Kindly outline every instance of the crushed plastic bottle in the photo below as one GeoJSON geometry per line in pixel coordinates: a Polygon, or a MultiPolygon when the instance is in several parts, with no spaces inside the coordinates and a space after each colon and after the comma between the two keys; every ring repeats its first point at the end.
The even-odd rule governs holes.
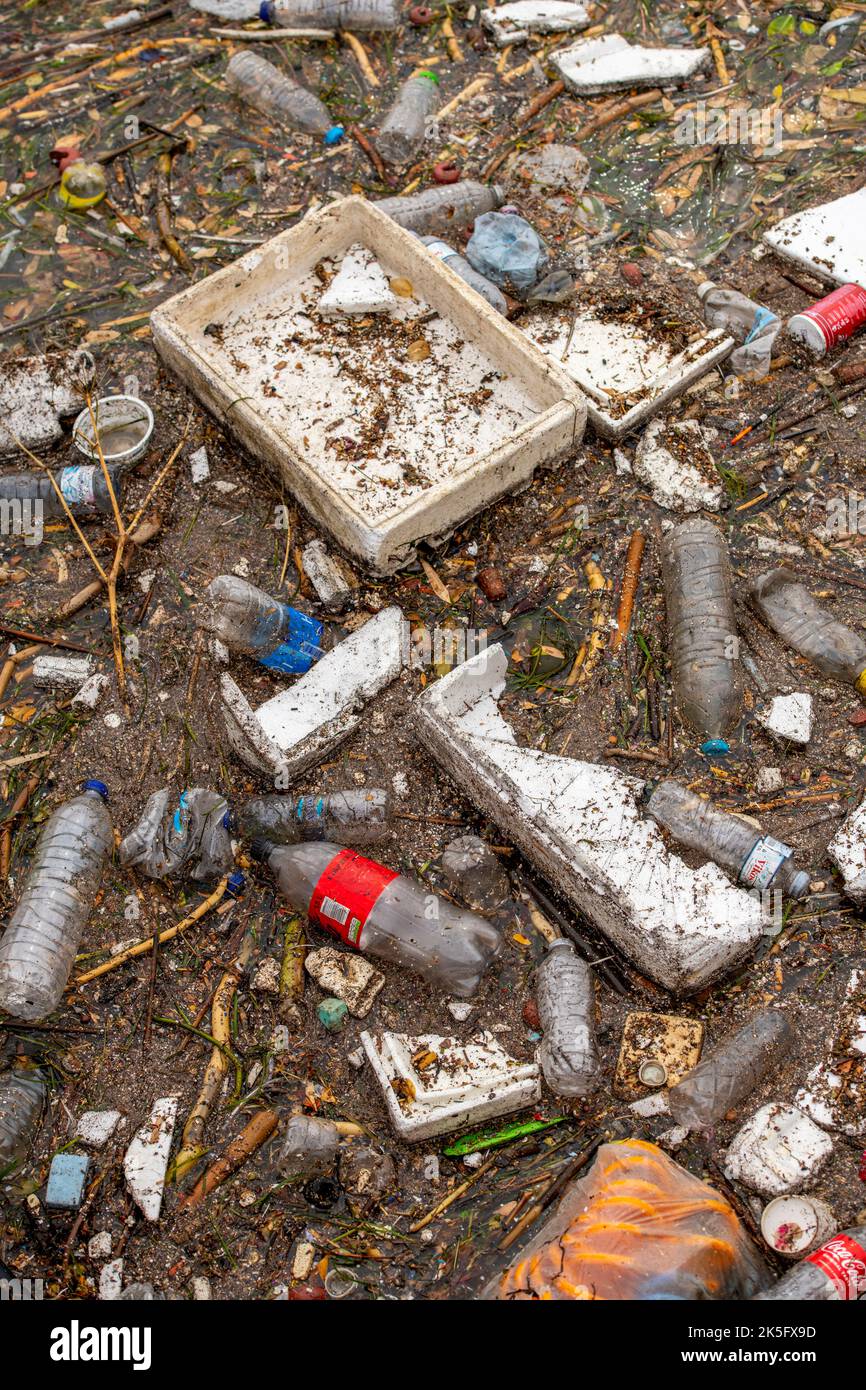
{"type": "Polygon", "coordinates": [[[396,29],[401,22],[402,12],[399,0],[263,0],[259,12],[260,18],[269,24],[287,28],[330,28],[347,29],[353,32],[382,32],[396,29]]]}
{"type": "Polygon", "coordinates": [[[455,184],[427,188],[408,196],[395,196],[375,201],[374,206],[406,229],[421,234],[446,236],[451,232],[468,226],[478,217],[498,207],[503,202],[504,192],[499,186],[482,184],[472,180],[462,180],[455,184]]]}
{"type": "Polygon", "coordinates": [[[766,1010],[751,1019],[731,1035],[692,1071],[668,1091],[669,1108],[677,1124],[693,1129],[707,1129],[748,1096],[777,1063],[794,1042],[793,1030],[785,1015],[776,1010],[766,1010]]]}
{"type": "Polygon", "coordinates": [[[553,1093],[562,1097],[576,1097],[588,1095],[598,1084],[601,1063],[596,1043],[594,987],[590,968],[577,954],[571,942],[561,938],[550,946],[536,973],[536,1000],[543,1036],[539,1052],[545,1081],[553,1093]]]}
{"type": "Polygon", "coordinates": [[[319,98],[259,54],[249,50],[241,50],[233,55],[227,66],[225,76],[227,89],[263,113],[278,120],[287,127],[322,136],[326,145],[337,144],[344,132],[342,126],[334,123],[330,114],[319,98]]]}
{"type": "Polygon", "coordinates": [[[194,787],[175,794],[166,786],[150,796],[137,823],[121,842],[119,856],[122,865],[137,867],[150,878],[171,880],[182,872],[196,881],[210,881],[230,872],[233,864],[229,810],[225,797],[207,789],[194,787]]]}
{"type": "Polygon", "coordinates": [[[206,592],[204,611],[200,619],[201,625],[232,651],[252,656],[268,669],[287,674],[304,674],[322,654],[323,623],[278,601],[245,580],[234,575],[220,575],[211,582],[206,592]]]}
{"type": "Polygon", "coordinates": [[[106,859],[113,846],[112,822],[107,808],[108,790],[101,781],[87,781],[81,794],[60,805],[46,821],[19,901],[0,942],[0,1008],[17,1018],[38,1022],[53,1011],[60,1002],[106,859]]]}
{"type": "Polygon", "coordinates": [[[251,850],[253,856],[266,862],[275,874],[280,889],[292,907],[354,948],[416,971],[429,981],[464,999],[474,994],[482,975],[502,945],[499,932],[481,916],[455,906],[425,890],[422,885],[349,849],[318,842],[279,847],[265,840],[254,840],[251,850]]]}
{"type": "Polygon", "coordinates": [[[396,1184],[396,1170],[393,1158],[368,1144],[352,1144],[344,1146],[339,1155],[339,1178],[345,1192],[368,1201],[380,1201],[396,1184]]]}
{"type": "Polygon", "coordinates": [[[753,1301],[854,1301],[866,1298],[866,1225],[860,1225],[838,1233],[784,1274],[773,1287],[754,1296],[753,1301]]]}
{"type": "Polygon", "coordinates": [[[286,1177],[310,1177],[329,1173],[334,1167],[341,1136],[336,1124],[325,1119],[296,1113],[289,1118],[276,1162],[277,1169],[286,1177]]]}
{"type": "Polygon", "coordinates": [[[747,379],[761,379],[769,372],[773,345],[781,327],[781,320],[772,311],[756,303],[737,291],[720,288],[709,280],[698,286],[698,295],[702,303],[705,319],[709,327],[722,329],[741,344],[731,355],[729,362],[735,373],[747,379]]]}
{"type": "Polygon", "coordinates": [[[795,898],[803,896],[809,888],[809,874],[794,865],[792,849],[742,818],[717,808],[709,801],[672,779],[665,779],[658,784],[647,802],[647,813],[686,847],[705,853],[716,863],[732,872],[744,887],[760,891],[768,889],[779,890],[795,898]]]}
{"type": "Polygon", "coordinates": [[[665,534],[662,543],[662,565],[673,679],[680,714],[703,739],[721,739],[740,716],[741,695],[730,565],[727,546],[719,528],[698,516],[685,520],[665,534]]]}
{"type": "Polygon", "coordinates": [[[466,247],[466,258],[477,271],[507,291],[523,298],[546,272],[548,265],[548,254],[544,244],[529,223],[515,213],[489,212],[476,218],[473,233],[466,247]]]}
{"type": "Polygon", "coordinates": [[[573,296],[575,288],[575,280],[571,272],[563,268],[558,268],[553,270],[534,286],[525,299],[525,303],[530,307],[537,304],[544,303],[560,304],[568,302],[573,296]]]}
{"type": "Polygon", "coordinates": [[[390,830],[390,798],[386,790],[365,788],[333,793],[325,796],[304,796],[297,798],[285,795],[273,794],[253,799],[238,811],[230,814],[229,829],[237,829],[243,838],[263,837],[276,844],[290,844],[305,840],[327,840],[350,844],[369,844],[384,838],[390,830]]]}
{"type": "Polygon", "coordinates": [[[485,842],[477,836],[470,834],[456,838],[447,845],[440,858],[439,865],[449,890],[474,911],[485,913],[495,912],[511,895],[508,877],[493,852],[485,842]]]}
{"type": "Polygon", "coordinates": [[[45,1078],[37,1068],[25,1064],[14,1066],[0,1074],[0,1181],[5,1173],[22,1162],[26,1157],[36,1132],[46,1094],[45,1078]]]}
{"type": "Polygon", "coordinates": [[[504,315],[507,311],[507,301],[499,288],[473,268],[467,260],[457,250],[440,239],[428,236],[419,237],[430,251],[435,255],[466,283],[477,292],[498,312],[504,315]]]}
{"type": "Polygon", "coordinates": [[[439,104],[439,77],[434,71],[423,69],[406,80],[401,86],[392,105],[380,127],[376,145],[383,158],[394,165],[406,164],[423,145],[429,120],[439,104]]]}
{"type": "Polygon", "coordinates": [[[866,642],[861,635],[836,621],[813,597],[793,572],[783,566],[757,577],[748,588],[750,601],[764,622],[775,631],[784,642],[796,650],[825,674],[852,684],[862,695],[866,695],[866,642]]]}
{"type": "MultiPolygon", "coordinates": [[[[91,465],[73,465],[54,471],[53,476],[72,514],[77,517],[98,514],[110,515],[113,509],[101,465],[91,465]]],[[[42,517],[48,519],[64,517],[66,512],[48,475],[22,471],[4,474],[0,482],[0,495],[4,499],[37,502],[41,503],[42,517]]],[[[108,465],[109,478],[119,503],[122,496],[122,474],[120,465],[108,465]]]]}

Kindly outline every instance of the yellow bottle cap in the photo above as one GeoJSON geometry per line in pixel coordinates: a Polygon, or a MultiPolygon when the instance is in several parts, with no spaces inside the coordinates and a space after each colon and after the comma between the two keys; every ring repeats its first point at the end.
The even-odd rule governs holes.
{"type": "Polygon", "coordinates": [[[83,161],[77,161],[64,169],[59,190],[59,197],[66,206],[73,210],[88,208],[97,205],[106,195],[106,185],[104,172],[100,164],[88,164],[83,161]]]}

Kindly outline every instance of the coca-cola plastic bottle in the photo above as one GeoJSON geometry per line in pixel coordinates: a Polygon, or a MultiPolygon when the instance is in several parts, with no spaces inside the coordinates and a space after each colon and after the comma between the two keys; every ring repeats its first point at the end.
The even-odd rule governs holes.
{"type": "Polygon", "coordinates": [[[422,885],[349,849],[320,842],[280,846],[259,838],[250,846],[252,855],[266,863],[276,875],[279,888],[294,909],[356,949],[409,968],[458,997],[471,997],[502,943],[498,930],[478,914],[457,907],[426,890],[422,885]]]}
{"type": "Polygon", "coordinates": [[[853,684],[861,694],[866,694],[866,642],[858,633],[838,622],[818,604],[793,572],[783,566],[755,578],[749,588],[750,601],[765,622],[787,643],[827,675],[853,684]]]}
{"type": "Polygon", "coordinates": [[[810,1254],[788,1272],[771,1288],[754,1296],[751,1301],[855,1301],[866,1297],[866,1226],[861,1225],[839,1233],[810,1254]]]}
{"type": "Polygon", "coordinates": [[[600,1063],[595,1034],[595,997],[590,967],[578,956],[571,942],[563,939],[553,943],[539,966],[536,976],[536,999],[543,1035],[540,1051],[541,1064],[546,1083],[556,1095],[566,1097],[585,1096],[597,1085],[600,1063]]]}
{"type": "Polygon", "coordinates": [[[749,1095],[793,1044],[793,1031],[785,1015],[776,1010],[767,1010],[751,1019],[728,1038],[668,1092],[669,1109],[677,1123],[692,1129],[709,1128],[749,1095]]]}

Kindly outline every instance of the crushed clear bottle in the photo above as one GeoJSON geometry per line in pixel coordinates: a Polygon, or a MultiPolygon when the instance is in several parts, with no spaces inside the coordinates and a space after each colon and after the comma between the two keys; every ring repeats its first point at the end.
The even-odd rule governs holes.
{"type": "Polygon", "coordinates": [[[782,566],[757,577],[749,587],[750,601],[762,619],[785,642],[825,674],[854,685],[860,694],[866,695],[866,641],[856,632],[835,620],[813,597],[793,572],[782,566]]]}
{"type": "Polygon", "coordinates": [[[305,840],[326,840],[353,845],[373,843],[385,837],[390,829],[390,797],[385,789],[363,788],[331,793],[323,796],[307,795],[298,798],[281,794],[272,794],[253,799],[231,815],[228,825],[244,838],[263,837],[276,844],[290,844],[305,840]]]}
{"type": "Polygon", "coordinates": [[[594,985],[590,968],[578,955],[569,940],[561,939],[551,945],[537,970],[535,995],[543,1036],[539,1051],[545,1081],[554,1094],[564,1097],[576,1097],[588,1095],[598,1084],[601,1063],[596,1042],[594,985]]]}
{"type": "Polygon", "coordinates": [[[211,582],[206,591],[204,604],[199,620],[201,626],[222,642],[231,651],[251,656],[266,668],[285,674],[304,674],[322,654],[323,623],[277,600],[240,577],[233,575],[220,575],[211,582]]]}
{"type": "Polygon", "coordinates": [[[259,54],[248,50],[241,50],[233,55],[227,66],[225,76],[227,89],[260,111],[290,128],[321,136],[327,145],[337,144],[343,134],[343,127],[335,123],[327,109],[317,96],[259,54]]]}
{"type": "Polygon", "coordinates": [[[793,1029],[785,1015],[775,1010],[766,1010],[751,1019],[734,1032],[668,1092],[669,1108],[677,1124],[693,1129],[704,1129],[713,1125],[751,1093],[791,1047],[794,1039],[793,1029]]]}

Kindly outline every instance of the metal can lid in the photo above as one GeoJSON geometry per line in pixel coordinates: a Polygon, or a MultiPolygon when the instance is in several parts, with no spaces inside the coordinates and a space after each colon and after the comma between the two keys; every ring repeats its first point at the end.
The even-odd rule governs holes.
{"type": "Polygon", "coordinates": [[[647,1086],[657,1088],[666,1084],[668,1075],[666,1066],[657,1059],[647,1059],[640,1066],[638,1075],[641,1083],[647,1086]]]}

